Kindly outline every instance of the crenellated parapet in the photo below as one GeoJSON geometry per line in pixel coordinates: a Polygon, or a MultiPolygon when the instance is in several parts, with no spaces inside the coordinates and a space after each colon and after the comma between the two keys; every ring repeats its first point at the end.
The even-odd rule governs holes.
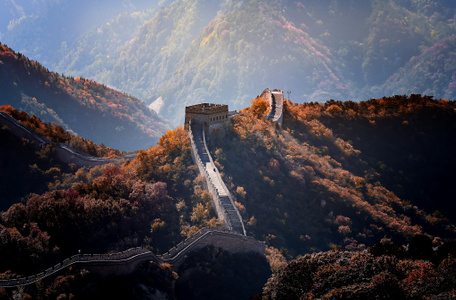
{"type": "Polygon", "coordinates": [[[191,120],[195,125],[195,123],[206,124],[210,125],[224,122],[228,120],[229,111],[228,110],[228,105],[218,104],[204,103],[186,107],[185,112],[185,126],[186,130],[191,120]]]}
{"type": "Polygon", "coordinates": [[[186,107],[185,116],[185,128],[189,130],[189,124],[202,125],[208,138],[217,137],[221,137],[225,135],[227,126],[230,120],[233,116],[237,115],[237,112],[230,112],[228,109],[228,105],[220,104],[203,103],[199,104],[186,107]]]}

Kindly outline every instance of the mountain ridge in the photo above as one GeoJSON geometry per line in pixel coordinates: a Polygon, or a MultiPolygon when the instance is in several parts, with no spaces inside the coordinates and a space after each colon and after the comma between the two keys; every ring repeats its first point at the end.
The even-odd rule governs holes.
{"type": "Polygon", "coordinates": [[[48,70],[38,63],[27,58],[4,45],[0,44],[0,73],[2,94],[0,98],[0,104],[8,104],[34,114],[48,122],[56,122],[66,129],[99,143],[103,143],[116,148],[132,151],[151,146],[167,128],[166,122],[161,119],[156,113],[147,108],[143,102],[136,98],[116,91],[93,81],[78,77],[65,77],[48,70]]]}

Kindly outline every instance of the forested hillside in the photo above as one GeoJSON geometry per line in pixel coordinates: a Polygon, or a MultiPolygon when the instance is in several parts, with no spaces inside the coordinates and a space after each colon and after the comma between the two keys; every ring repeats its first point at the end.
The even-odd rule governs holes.
{"type": "Polygon", "coordinates": [[[210,148],[234,194],[247,225],[248,233],[278,249],[286,256],[333,248],[360,249],[379,241],[385,235],[403,243],[417,234],[429,234],[437,244],[441,239],[455,236],[454,202],[448,200],[452,192],[453,171],[455,164],[453,154],[456,147],[454,133],[455,103],[414,95],[410,97],[401,96],[360,102],[328,102],[324,104],[312,103],[303,105],[285,104],[283,130],[263,118],[269,104],[261,98],[254,99],[251,107],[242,111],[242,115],[233,119],[233,129],[225,139],[211,141],[210,148]]]}
{"type": "Polygon", "coordinates": [[[39,63],[31,60],[0,43],[0,104],[9,105],[34,115],[47,122],[58,123],[65,129],[81,136],[117,149],[130,151],[151,147],[166,130],[165,122],[145,106],[143,102],[136,98],[119,92],[93,81],[78,77],[74,78],[62,76],[46,69],[39,63]]]}
{"type": "Polygon", "coordinates": [[[432,248],[432,242],[427,236],[416,236],[408,243],[408,248],[385,239],[367,250],[359,251],[331,251],[305,255],[291,262],[270,278],[264,288],[261,299],[396,299],[450,299],[454,297],[456,281],[456,261],[454,257],[456,250],[454,241],[441,245],[435,252],[432,248]]]}
{"type": "MultiPolygon", "coordinates": [[[[72,166],[61,166],[52,159],[52,149],[39,149],[30,141],[17,139],[5,126],[1,131],[2,150],[1,157],[22,168],[22,175],[27,179],[29,174],[35,176],[28,180],[49,182],[34,190],[30,183],[22,181],[22,187],[34,192],[10,207],[0,216],[1,256],[0,279],[16,278],[39,272],[80,251],[84,253],[104,253],[119,251],[138,246],[145,246],[157,253],[163,253],[203,227],[214,227],[220,225],[212,206],[210,194],[204,189],[202,177],[198,175],[198,169],[192,162],[188,134],[183,128],[169,131],[161,138],[158,145],[140,152],[135,159],[124,161],[122,166],[110,165],[76,169],[72,166]]],[[[21,289],[0,289],[0,298],[8,299],[17,294],[32,296],[37,299],[62,296],[96,299],[108,295],[112,297],[122,296],[131,299],[140,299],[157,294],[166,295],[181,294],[198,300],[200,293],[209,295],[214,293],[214,289],[243,298],[259,293],[270,272],[266,259],[258,254],[232,254],[219,249],[208,248],[193,253],[178,273],[183,275],[176,286],[177,273],[172,271],[169,264],[142,263],[132,274],[106,277],[71,268],[55,278],[50,278],[21,289]],[[227,273],[221,270],[233,267],[242,269],[227,273]],[[219,285],[206,287],[208,275],[213,283],[219,285]],[[200,291],[193,289],[194,284],[200,287],[200,291]],[[235,286],[245,286],[240,291],[235,286]],[[221,275],[225,281],[219,281],[221,275]]],[[[67,137],[67,133],[53,125],[40,123],[35,117],[29,117],[8,107],[9,112],[20,117],[26,125],[33,127],[50,138],[67,137]]],[[[16,172],[10,172],[9,177],[18,180],[16,172]]],[[[7,167],[2,159],[2,167],[7,167]]]]}
{"type": "MultiPolygon", "coordinates": [[[[82,249],[86,253],[103,253],[115,250],[119,251],[131,247],[149,245],[155,252],[163,253],[176,244],[205,226],[215,226],[219,224],[214,214],[209,193],[202,188],[202,180],[192,162],[187,132],[181,127],[164,135],[158,145],[142,152],[132,161],[127,160],[121,167],[111,164],[89,168],[83,167],[64,174],[55,166],[33,174],[42,181],[44,177],[51,180],[47,187],[48,191],[28,195],[23,203],[15,203],[1,216],[0,227],[4,241],[0,248],[2,260],[2,273],[8,270],[16,274],[30,274],[67,257],[82,249]]],[[[36,157],[34,170],[52,164],[51,156],[43,154],[48,148],[33,154],[27,154],[27,162],[31,164],[36,157]]],[[[19,154],[34,146],[25,141],[6,145],[17,148],[19,154]]],[[[20,157],[10,156],[11,161],[20,157]]]]}
{"type": "MultiPolygon", "coordinates": [[[[379,288],[387,285],[407,296],[418,288],[430,295],[443,291],[450,292],[446,287],[452,279],[454,261],[441,253],[454,253],[448,240],[456,235],[454,204],[446,198],[454,181],[455,102],[433,99],[424,95],[386,97],[359,102],[285,103],[283,127],[264,119],[270,104],[259,96],[233,120],[226,137],[209,141],[209,147],[216,164],[236,199],[236,204],[245,222],[248,235],[266,242],[269,267],[276,274],[267,286],[266,294],[282,287],[280,276],[290,276],[289,269],[316,265],[314,281],[306,282],[306,292],[322,295],[343,285],[344,289],[332,292],[350,293],[359,285],[367,295],[388,291],[379,288]],[[342,250],[304,256],[283,269],[288,260],[307,254],[331,249],[342,250]],[[359,268],[367,270],[372,267],[378,271],[357,276],[359,268]],[[325,278],[326,270],[335,270],[339,277],[325,278]],[[437,275],[441,284],[432,290],[432,281],[437,275]],[[366,285],[366,278],[375,278],[377,285],[366,285]],[[423,285],[417,283],[421,275],[430,280],[423,285]],[[410,244],[407,251],[394,243],[410,244]],[[388,245],[374,245],[382,240],[388,245]],[[439,248],[435,254],[431,247],[439,248]],[[427,258],[431,263],[419,261],[427,258]],[[349,279],[343,274],[353,274],[349,279]]],[[[203,180],[191,159],[189,133],[181,127],[163,134],[157,146],[139,152],[136,158],[119,166],[111,165],[73,170],[64,175],[55,168],[46,169],[49,163],[41,151],[28,153],[28,164],[36,163],[36,176],[50,181],[46,188],[13,205],[2,214],[0,220],[2,278],[13,278],[38,272],[81,250],[85,253],[100,253],[123,250],[130,247],[145,246],[160,254],[204,227],[218,226],[210,195],[204,188],[203,180]]],[[[71,270],[52,281],[27,288],[29,293],[67,294],[91,296],[109,292],[105,287],[116,281],[117,292],[134,295],[139,282],[145,286],[197,299],[202,295],[214,295],[214,290],[238,297],[260,293],[258,288],[269,276],[264,260],[257,256],[233,255],[217,249],[209,248],[191,254],[176,274],[166,265],[143,264],[129,276],[102,278],[95,275],[71,270]]],[[[5,135],[18,154],[35,148],[26,141],[12,141],[11,136],[5,135]]],[[[46,127],[33,118],[25,119],[37,128],[46,127]]],[[[11,296],[11,291],[0,291],[1,296],[11,296]]],[[[293,280],[303,280],[307,278],[293,275],[293,280]]]]}
{"type": "Polygon", "coordinates": [[[89,140],[68,133],[60,126],[56,124],[45,123],[35,116],[31,116],[8,106],[0,106],[0,112],[8,114],[25,126],[28,131],[48,140],[47,144],[40,144],[33,139],[29,139],[17,134],[16,126],[2,118],[0,122],[0,140],[2,144],[0,151],[0,165],[5,172],[0,172],[0,209],[7,210],[12,204],[20,202],[22,198],[31,193],[43,193],[49,188],[58,188],[67,187],[72,184],[66,180],[78,170],[76,165],[63,160],[56,152],[56,145],[64,144],[89,155],[96,157],[117,158],[126,154],[114,149],[109,148],[103,145],[98,145],[89,140]]]}

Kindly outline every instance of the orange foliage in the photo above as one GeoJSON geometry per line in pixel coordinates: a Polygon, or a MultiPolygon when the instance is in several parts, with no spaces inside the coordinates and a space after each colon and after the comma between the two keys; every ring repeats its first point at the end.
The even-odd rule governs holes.
{"type": "Polygon", "coordinates": [[[251,107],[249,107],[243,110],[241,110],[241,113],[250,113],[254,115],[257,118],[266,116],[269,112],[270,108],[269,103],[268,101],[260,97],[258,97],[251,101],[251,107]]]}

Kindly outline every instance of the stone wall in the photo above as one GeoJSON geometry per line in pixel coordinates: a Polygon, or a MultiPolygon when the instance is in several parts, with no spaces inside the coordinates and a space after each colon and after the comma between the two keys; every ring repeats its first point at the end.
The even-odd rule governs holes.
{"type": "Polygon", "coordinates": [[[205,228],[204,229],[185,240],[162,255],[156,256],[150,251],[142,247],[134,248],[124,251],[116,253],[104,254],[78,254],[66,259],[61,263],[47,269],[41,273],[18,279],[4,280],[0,280],[0,287],[4,287],[8,288],[33,284],[37,281],[49,277],[55,276],[62,271],[70,267],[74,267],[83,268],[102,275],[118,274],[118,275],[131,273],[142,262],[150,260],[160,263],[166,262],[172,264],[175,271],[185,259],[188,252],[200,249],[206,246],[211,245],[232,252],[255,252],[263,255],[265,252],[265,244],[254,239],[228,230],[205,228]]]}
{"type": "Polygon", "coordinates": [[[109,274],[125,274],[129,272],[140,262],[149,259],[155,260],[158,259],[153,253],[146,249],[141,247],[137,247],[121,252],[109,254],[78,254],[64,260],[63,262],[51,267],[40,273],[23,278],[7,280],[0,280],[0,287],[14,287],[32,284],[39,280],[56,275],[63,270],[73,266],[77,267],[81,267],[104,275],[109,274]]]}
{"type": "Polygon", "coordinates": [[[284,99],[283,92],[282,90],[274,89],[272,92],[268,89],[266,89],[262,92],[261,97],[269,102],[270,106],[270,110],[266,118],[280,124],[282,124],[283,118],[283,105],[284,99]]]}
{"type": "Polygon", "coordinates": [[[246,234],[244,225],[242,219],[238,210],[234,203],[234,200],[222,179],[218,170],[214,163],[210,154],[207,148],[205,134],[202,125],[191,122],[190,121],[189,132],[192,148],[192,156],[201,173],[206,178],[206,187],[212,196],[214,207],[217,213],[218,218],[222,221],[226,228],[230,229],[245,235],[246,234]]]}
{"type": "Polygon", "coordinates": [[[228,230],[217,229],[217,230],[206,228],[201,231],[168,252],[161,256],[161,258],[164,262],[168,262],[172,264],[173,268],[177,270],[180,265],[186,258],[185,253],[203,248],[207,246],[211,246],[225,250],[233,253],[242,252],[255,252],[264,255],[265,251],[265,244],[256,240],[253,238],[228,230]]]}
{"type": "Polygon", "coordinates": [[[68,164],[75,164],[78,166],[95,166],[110,163],[112,160],[95,157],[83,152],[77,150],[67,145],[53,142],[39,135],[6,113],[0,111],[0,125],[3,124],[9,127],[13,134],[20,138],[24,138],[34,142],[37,148],[43,148],[49,145],[54,145],[56,152],[56,157],[61,161],[68,164]]]}

